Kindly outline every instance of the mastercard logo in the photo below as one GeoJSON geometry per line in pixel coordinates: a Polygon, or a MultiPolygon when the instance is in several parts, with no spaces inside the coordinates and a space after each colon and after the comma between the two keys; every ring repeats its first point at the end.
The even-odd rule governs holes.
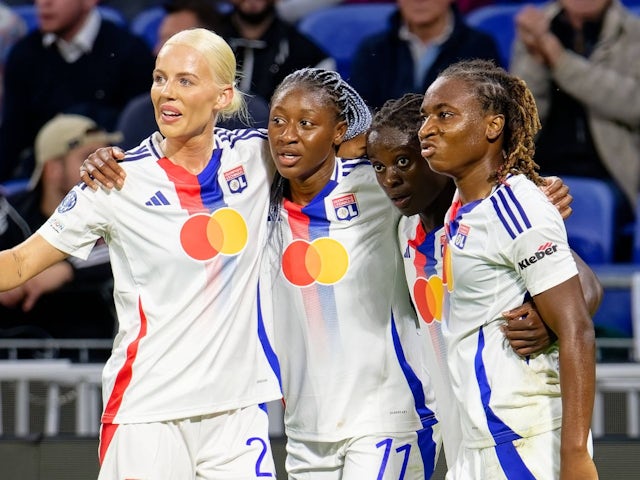
{"type": "Polygon", "coordinates": [[[242,251],[247,244],[248,234],[247,225],[243,218],[236,210],[229,208],[222,208],[210,215],[206,214],[197,214],[190,217],[183,226],[180,233],[180,242],[186,254],[197,260],[210,260],[219,254],[228,255],[236,255],[242,251]]]}
{"type": "Polygon", "coordinates": [[[310,285],[315,282],[325,285],[335,284],[344,276],[348,269],[349,263],[348,253],[343,245],[333,239],[324,237],[310,242],[303,240],[296,240],[289,244],[283,253],[282,266],[283,273],[289,282],[294,285],[302,287],[310,285]]]}
{"type": "Polygon", "coordinates": [[[446,247],[444,252],[443,259],[443,281],[447,286],[447,290],[450,294],[454,289],[454,282],[452,266],[452,260],[450,248],[446,247]]]}
{"type": "Polygon", "coordinates": [[[433,274],[428,280],[423,277],[418,278],[414,283],[413,290],[416,307],[422,319],[428,324],[432,323],[434,320],[441,321],[443,304],[444,286],[441,278],[433,274]]]}

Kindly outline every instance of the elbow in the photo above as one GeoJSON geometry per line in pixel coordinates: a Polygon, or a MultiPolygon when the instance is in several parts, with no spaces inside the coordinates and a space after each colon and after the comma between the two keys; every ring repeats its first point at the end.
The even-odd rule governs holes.
{"type": "Polygon", "coordinates": [[[596,280],[590,289],[589,293],[586,297],[589,314],[592,318],[595,315],[602,302],[604,293],[604,289],[601,283],[596,280]]]}
{"type": "Polygon", "coordinates": [[[577,344],[581,345],[581,350],[586,353],[591,351],[595,356],[596,342],[596,334],[594,325],[590,318],[586,318],[578,324],[573,336],[577,344]]]}

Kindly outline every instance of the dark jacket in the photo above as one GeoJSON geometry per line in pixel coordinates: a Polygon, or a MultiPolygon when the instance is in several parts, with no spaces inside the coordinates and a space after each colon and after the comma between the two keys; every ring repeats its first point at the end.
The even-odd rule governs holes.
{"type": "Polygon", "coordinates": [[[108,131],[113,131],[118,115],[131,98],[150,89],[155,60],[152,53],[140,38],[111,22],[103,20],[91,52],[70,64],[65,62],[55,44],[45,48],[42,43],[43,33],[36,29],[18,41],[10,53],[5,66],[4,85],[3,121],[0,127],[0,181],[17,176],[29,176],[33,167],[30,149],[39,130],[46,122],[60,112],[81,114],[91,118],[108,131]],[[16,172],[16,168],[23,157],[27,158],[23,171],[16,172]]]}
{"type": "Polygon", "coordinates": [[[231,13],[222,20],[223,27],[219,33],[229,44],[233,50],[237,61],[240,78],[250,78],[250,86],[242,90],[253,92],[270,102],[272,94],[278,84],[289,74],[296,70],[306,67],[314,67],[324,61],[330,60],[335,65],[330,56],[322,49],[292,26],[277,18],[273,22],[260,40],[247,40],[243,38],[233,24],[231,13]],[[252,62],[248,59],[252,56],[252,62]]]}
{"type": "Polygon", "coordinates": [[[352,65],[350,83],[356,89],[371,108],[378,109],[387,99],[398,98],[407,93],[424,93],[428,87],[442,70],[456,61],[475,58],[490,59],[500,64],[499,51],[493,38],[487,34],[471,28],[465,24],[462,16],[456,11],[454,17],[454,27],[450,37],[446,40],[435,60],[425,77],[423,85],[418,89],[414,84],[414,64],[408,43],[400,38],[398,33],[401,26],[401,16],[399,11],[391,15],[389,27],[386,31],[368,37],[362,41],[355,54],[352,65]]]}

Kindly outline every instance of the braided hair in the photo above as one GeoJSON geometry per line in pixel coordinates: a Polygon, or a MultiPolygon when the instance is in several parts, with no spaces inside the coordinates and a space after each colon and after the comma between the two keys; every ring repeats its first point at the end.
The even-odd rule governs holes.
{"type": "Polygon", "coordinates": [[[284,78],[275,90],[272,99],[282,92],[292,87],[305,86],[310,90],[321,91],[325,92],[338,111],[338,119],[347,121],[347,130],[344,137],[345,142],[367,131],[371,122],[371,112],[364,101],[352,86],[343,80],[338,72],[317,68],[304,68],[295,71],[284,78]]]}
{"type": "Polygon", "coordinates": [[[505,160],[489,180],[495,183],[503,182],[509,174],[523,174],[539,186],[545,182],[536,171],[540,168],[533,159],[535,151],[535,137],[541,126],[534,97],[523,80],[509,73],[491,61],[483,60],[468,60],[453,64],[441,72],[439,77],[456,78],[461,79],[470,85],[479,101],[484,112],[504,115],[505,123],[503,134],[503,153],[505,160]]]}
{"type": "MultiPolygon", "coordinates": [[[[272,101],[282,93],[294,87],[303,87],[308,91],[320,91],[325,94],[329,102],[335,106],[337,113],[337,120],[347,122],[347,128],[343,140],[347,141],[367,131],[371,123],[371,112],[364,101],[352,86],[343,80],[338,72],[317,68],[304,68],[295,71],[284,78],[276,88],[272,96],[272,101]]],[[[284,197],[290,194],[288,181],[276,172],[271,186],[270,199],[270,218],[275,221],[279,216],[280,206],[284,197]]]]}
{"type": "Polygon", "coordinates": [[[416,132],[415,139],[418,143],[417,133],[423,121],[420,110],[424,95],[415,93],[408,93],[399,98],[387,100],[379,110],[374,114],[371,124],[370,131],[377,130],[387,127],[392,127],[402,131],[411,132],[416,132]]]}

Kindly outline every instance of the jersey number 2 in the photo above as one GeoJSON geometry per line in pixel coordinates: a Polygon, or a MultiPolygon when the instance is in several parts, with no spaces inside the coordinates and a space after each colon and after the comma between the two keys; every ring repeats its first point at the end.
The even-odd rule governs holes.
{"type": "Polygon", "coordinates": [[[261,471],[261,464],[264,459],[266,454],[268,450],[268,446],[266,442],[262,438],[256,437],[252,437],[247,440],[246,445],[249,445],[255,442],[259,442],[262,447],[262,449],[256,462],[255,469],[256,477],[269,477],[269,478],[273,477],[272,473],[267,471],[261,471]]]}

